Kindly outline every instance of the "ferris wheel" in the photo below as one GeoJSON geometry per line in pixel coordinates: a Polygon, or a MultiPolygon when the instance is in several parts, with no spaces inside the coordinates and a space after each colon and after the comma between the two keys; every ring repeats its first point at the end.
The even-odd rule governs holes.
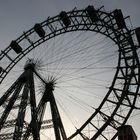
{"type": "Polygon", "coordinates": [[[125,125],[133,110],[140,109],[136,104],[139,97],[140,78],[139,59],[137,54],[138,44],[140,41],[140,28],[134,29],[128,28],[125,22],[125,19],[120,9],[117,9],[111,12],[107,12],[102,8],[96,9],[92,6],[88,6],[87,8],[80,10],[76,9],[76,8],[68,12],[63,11],[55,17],[49,17],[44,21],[40,23],[36,23],[30,30],[26,31],[18,38],[12,41],[6,49],[1,51],[0,58],[0,87],[1,91],[0,106],[0,139],[13,140],[26,140],[30,139],[37,140],[93,140],[97,139],[102,140],[114,140],[117,136],[117,128],[121,126],[125,125]],[[135,40],[137,36],[138,41],[135,40]]]}

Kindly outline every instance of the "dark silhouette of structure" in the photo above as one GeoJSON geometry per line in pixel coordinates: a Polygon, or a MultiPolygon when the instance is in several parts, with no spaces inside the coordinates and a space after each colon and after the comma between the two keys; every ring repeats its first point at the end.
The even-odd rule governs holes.
{"type": "Polygon", "coordinates": [[[118,128],[118,140],[137,140],[137,137],[131,125],[125,125],[118,128]]]}
{"type": "Polygon", "coordinates": [[[124,126],[130,116],[132,111],[137,108],[135,104],[139,93],[140,84],[140,74],[139,59],[136,51],[139,45],[134,42],[132,35],[136,33],[139,43],[140,37],[140,31],[138,27],[137,30],[132,30],[128,28],[125,22],[122,12],[118,9],[114,11],[109,13],[102,10],[103,7],[96,9],[92,6],[88,6],[86,9],[80,10],[75,9],[69,12],[63,11],[57,16],[49,18],[41,23],[37,23],[33,28],[23,33],[20,37],[13,41],[11,43],[6,49],[1,52],[0,57],[1,62],[5,58],[9,60],[5,65],[0,67],[0,83],[4,80],[8,74],[17,63],[31,51],[37,47],[41,44],[51,39],[56,36],[69,32],[82,31],[91,31],[99,33],[111,39],[114,43],[118,45],[118,64],[116,67],[116,72],[112,82],[107,93],[99,106],[83,124],[78,128],[76,128],[76,131],[68,137],[66,134],[58,108],[54,95],[55,85],[55,79],[51,78],[46,82],[39,74],[36,69],[36,65],[34,61],[30,61],[24,66],[24,71],[4,94],[0,99],[0,107],[4,108],[4,112],[1,112],[0,119],[0,132],[1,130],[0,139],[3,140],[7,140],[11,139],[15,140],[19,140],[21,139],[26,140],[30,137],[35,140],[40,140],[40,130],[43,129],[49,128],[49,127],[54,129],[54,133],[56,140],[69,140],[73,139],[77,136],[84,140],[94,140],[100,137],[105,140],[108,139],[106,135],[105,131],[112,129],[116,132],[113,135],[111,139],[114,140],[119,133],[119,140],[124,140],[124,136],[120,135],[126,130],[131,131],[131,137],[134,139],[127,139],[130,140],[136,140],[136,137],[132,130],[131,126],[124,126]],[[41,80],[45,85],[45,89],[40,100],[38,104],[36,103],[35,88],[35,80],[34,76],[41,80]],[[52,116],[52,120],[43,120],[43,118],[47,103],[49,103],[52,116]],[[8,118],[10,112],[18,108],[17,115],[15,119],[8,118]],[[31,111],[29,112],[31,117],[29,122],[25,121],[27,105],[31,111]],[[112,111],[104,112],[103,109],[105,104],[110,104],[112,111]],[[102,120],[99,125],[94,124],[94,118],[98,117],[102,120]],[[23,47],[21,42],[25,40],[29,43],[27,47],[23,47]],[[31,36],[33,33],[39,36],[32,41],[31,36]],[[127,112],[121,113],[120,108],[125,108],[123,107],[127,108],[127,112]],[[85,134],[85,130],[89,129],[90,136],[85,134]],[[46,126],[41,126],[47,123],[51,123],[50,127],[46,126]],[[12,51],[16,51],[16,55],[10,56],[13,54],[12,51]],[[4,130],[11,128],[9,132],[4,130]],[[21,103],[16,104],[19,99],[21,103]],[[121,86],[118,86],[118,83],[121,83],[121,86]]]}

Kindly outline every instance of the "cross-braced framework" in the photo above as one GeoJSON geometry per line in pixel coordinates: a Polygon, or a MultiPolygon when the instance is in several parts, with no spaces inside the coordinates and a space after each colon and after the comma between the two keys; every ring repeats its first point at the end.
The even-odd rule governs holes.
{"type": "Polygon", "coordinates": [[[102,7],[96,10],[93,6],[89,6],[83,10],[74,9],[69,12],[62,12],[56,16],[48,19],[41,23],[36,24],[33,28],[24,33],[10,44],[5,50],[1,51],[0,57],[1,63],[0,72],[0,79],[2,92],[4,92],[0,100],[0,139],[26,140],[32,138],[30,139],[38,140],[46,138],[48,139],[65,140],[77,139],[86,140],[105,139],[105,140],[117,138],[117,128],[125,124],[134,109],[140,109],[136,104],[137,100],[140,96],[139,91],[139,79],[140,75],[139,68],[139,59],[137,55],[137,47],[133,37],[135,35],[135,31],[128,28],[120,10],[116,10],[109,13],[104,11],[102,7]],[[95,85],[102,89],[101,82],[101,77],[103,82],[106,82],[105,86],[106,90],[102,90],[104,96],[97,107],[96,102],[91,96],[96,92],[99,97],[101,91],[96,89],[95,85]],[[23,66],[23,60],[27,60],[23,71],[17,72],[18,68],[18,64],[23,66]],[[41,54],[43,63],[31,57],[35,57],[41,54]],[[88,113],[83,112],[79,114],[83,107],[87,107],[88,113]],[[71,119],[78,118],[78,125],[71,119]],[[45,69],[45,73],[41,72],[41,64],[45,69]],[[11,74],[12,76],[15,72],[14,78],[10,79],[7,77],[11,74]],[[112,82],[108,85],[110,79],[110,75],[113,75],[112,82]],[[72,125],[69,124],[65,116],[67,115],[72,125]],[[110,67],[111,71],[105,71],[105,69],[109,69],[110,67]],[[49,41],[53,40],[52,46],[49,41]],[[109,44],[105,41],[109,39],[109,44]],[[3,87],[6,83],[7,88],[3,87]],[[76,41],[80,38],[83,40],[76,41]],[[102,43],[102,44],[98,42],[99,39],[102,43]],[[76,36],[72,34],[76,32],[76,36]],[[95,76],[99,74],[99,78],[95,76]],[[56,97],[60,94],[60,98],[56,97]],[[68,112],[70,111],[74,113],[74,114],[68,112]]]}

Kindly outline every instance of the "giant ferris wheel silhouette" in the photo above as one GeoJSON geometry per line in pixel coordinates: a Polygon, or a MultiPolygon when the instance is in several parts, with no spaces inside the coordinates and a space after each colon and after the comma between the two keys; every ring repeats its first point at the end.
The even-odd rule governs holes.
{"type": "Polygon", "coordinates": [[[42,140],[92,140],[99,139],[103,140],[114,139],[117,137],[117,128],[121,126],[125,125],[133,110],[140,108],[136,104],[137,100],[140,96],[139,91],[139,79],[140,75],[139,68],[139,59],[137,54],[138,44],[140,38],[140,28],[134,29],[128,28],[120,8],[108,13],[102,8],[96,9],[92,6],[88,6],[87,8],[80,10],[76,9],[76,8],[68,12],[63,11],[55,17],[49,17],[44,21],[40,23],[36,23],[31,29],[25,32],[19,37],[11,42],[11,43],[5,50],[1,51],[0,58],[0,80],[1,84],[0,113],[0,139],[27,140],[27,139],[42,140]],[[138,41],[136,42],[136,36],[138,41]]]}

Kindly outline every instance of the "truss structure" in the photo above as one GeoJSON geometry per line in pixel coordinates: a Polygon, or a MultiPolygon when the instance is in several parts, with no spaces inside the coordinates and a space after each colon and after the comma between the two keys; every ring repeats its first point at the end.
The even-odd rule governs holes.
{"type": "MultiPolygon", "coordinates": [[[[31,51],[37,47],[41,44],[57,36],[68,32],[85,31],[97,32],[111,39],[118,47],[118,64],[116,67],[116,72],[109,89],[106,95],[99,106],[95,111],[79,129],[74,133],[71,136],[67,137],[59,112],[55,99],[53,92],[55,83],[55,80],[52,79],[48,82],[44,81],[43,79],[35,69],[34,63],[30,62],[25,65],[24,71],[21,75],[13,84],[4,94],[0,99],[0,106],[5,109],[0,117],[0,129],[2,133],[0,135],[0,139],[27,140],[31,135],[34,140],[40,140],[40,129],[54,128],[55,136],[56,140],[69,140],[74,139],[78,134],[81,139],[88,140],[93,140],[97,139],[101,135],[102,139],[109,140],[103,133],[108,127],[116,131],[118,127],[124,125],[127,121],[131,114],[134,109],[140,109],[135,105],[137,100],[138,96],[140,96],[139,92],[140,82],[140,76],[139,59],[137,53],[138,45],[134,42],[133,37],[135,34],[135,30],[128,29],[125,23],[125,19],[122,14],[120,10],[116,10],[110,13],[106,12],[102,8],[96,9],[92,6],[90,6],[83,10],[74,9],[69,12],[62,12],[58,15],[52,18],[48,17],[44,22],[35,24],[35,26],[26,32],[23,33],[20,37],[13,41],[11,43],[5,50],[1,51],[0,58],[1,64],[8,60],[10,61],[0,68],[0,80],[1,84],[3,81],[17,63],[31,51]],[[34,83],[34,74],[45,84],[45,90],[39,103],[37,107],[36,102],[34,83]],[[52,120],[42,120],[47,103],[50,104],[52,116],[52,120]],[[26,108],[30,104],[31,112],[31,120],[29,124],[24,120],[26,108]],[[92,122],[96,116],[100,116],[104,120],[102,124],[99,128],[92,122]],[[113,106],[113,110],[110,115],[105,113],[103,109],[106,103],[107,103],[113,106]],[[15,120],[8,119],[8,116],[12,110],[18,110],[18,114],[15,120]],[[92,129],[96,130],[96,132],[91,134],[90,138],[84,134],[84,130],[90,126],[91,130],[92,129]],[[120,114],[119,110],[120,106],[122,108],[128,108],[124,115],[120,114]],[[4,129],[8,128],[13,127],[13,132],[9,133],[5,132],[4,129]],[[37,39],[32,39],[34,33],[39,35],[37,39]],[[28,45],[23,47],[21,46],[25,40],[28,45]],[[15,56],[12,52],[13,50],[17,53],[15,56]],[[118,83],[122,83],[122,86],[118,86],[118,83]],[[20,101],[20,103],[16,105],[16,101],[20,101]]],[[[113,140],[117,137],[117,133],[110,139],[113,140]]]]}

